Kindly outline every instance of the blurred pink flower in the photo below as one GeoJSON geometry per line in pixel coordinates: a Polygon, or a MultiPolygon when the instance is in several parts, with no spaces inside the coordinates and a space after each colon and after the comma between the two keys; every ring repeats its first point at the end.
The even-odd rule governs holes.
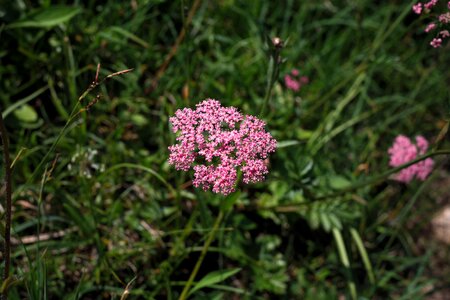
{"type": "Polygon", "coordinates": [[[285,75],[284,79],[286,87],[291,90],[296,92],[299,91],[301,86],[299,81],[296,80],[289,75],[285,75]]]}
{"type": "Polygon", "coordinates": [[[440,38],[433,38],[433,39],[430,43],[431,46],[435,48],[441,47],[442,43],[442,39],[440,38]]]}
{"type": "MultiPolygon", "coordinates": [[[[389,165],[393,167],[397,167],[413,160],[418,156],[425,154],[428,148],[428,142],[423,136],[416,136],[416,144],[413,144],[409,138],[400,134],[396,138],[392,147],[388,149],[388,153],[390,156],[390,160],[389,165]]],[[[426,179],[431,172],[434,164],[434,161],[430,158],[428,158],[404,169],[394,175],[395,180],[407,183],[416,178],[422,181],[426,179]]]]}
{"type": "Polygon", "coordinates": [[[301,88],[304,85],[309,83],[309,79],[307,76],[303,76],[299,77],[300,73],[296,68],[291,71],[291,75],[287,74],[285,75],[284,80],[286,88],[291,90],[295,92],[298,92],[301,88]]]}
{"type": "Polygon", "coordinates": [[[448,11],[447,13],[439,15],[438,20],[443,24],[445,24],[450,23],[450,14],[448,11]]]}
{"type": "Polygon", "coordinates": [[[422,9],[423,9],[422,3],[418,2],[420,3],[418,3],[412,7],[413,11],[417,14],[421,14],[422,13],[422,9]]]}
{"type": "Polygon", "coordinates": [[[424,7],[429,10],[430,9],[437,4],[438,0],[430,0],[430,1],[424,4],[424,7]]]}
{"type": "Polygon", "coordinates": [[[309,78],[306,76],[301,76],[299,80],[301,84],[308,84],[309,82],[309,78]]]}
{"type": "MultiPolygon", "coordinates": [[[[441,13],[432,12],[433,7],[438,4],[438,0],[431,0],[425,3],[419,2],[412,6],[413,11],[417,14],[422,14],[423,12],[428,15],[434,19],[431,23],[428,24],[424,30],[426,34],[439,27],[440,31],[439,34],[435,35],[429,44],[433,47],[437,48],[441,47],[445,39],[449,37],[448,32],[450,21],[450,12],[446,10],[441,13]]],[[[450,1],[448,1],[446,6],[450,11],[450,1]]]]}
{"type": "Polygon", "coordinates": [[[430,31],[436,28],[436,24],[435,23],[432,23],[428,24],[424,31],[428,33],[430,31]]]}
{"type": "Polygon", "coordinates": [[[176,139],[179,143],[169,147],[170,154],[168,163],[174,165],[177,170],[187,171],[192,167],[194,171],[193,186],[201,187],[205,190],[212,189],[213,192],[226,195],[234,191],[237,179],[237,171],[241,168],[244,183],[248,183],[262,181],[268,170],[264,160],[268,158],[268,154],[276,150],[276,140],[264,129],[265,124],[262,120],[250,115],[242,115],[235,107],[222,107],[219,101],[211,99],[207,99],[197,105],[195,110],[188,108],[177,110],[174,117],[170,118],[173,132],[180,132],[176,139]]]}
{"type": "Polygon", "coordinates": [[[450,37],[450,34],[448,30],[442,30],[444,31],[440,31],[440,33],[439,33],[442,38],[445,38],[450,37]]]}

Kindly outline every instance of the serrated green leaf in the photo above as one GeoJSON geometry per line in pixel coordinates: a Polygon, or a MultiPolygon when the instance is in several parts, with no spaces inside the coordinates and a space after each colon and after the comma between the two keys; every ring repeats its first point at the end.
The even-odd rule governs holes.
{"type": "Polygon", "coordinates": [[[233,268],[235,269],[224,270],[214,271],[206,275],[199,281],[197,283],[192,289],[189,294],[191,294],[200,289],[207,287],[209,287],[220,282],[221,282],[237,273],[242,269],[240,268],[233,268]]]}
{"type": "Polygon", "coordinates": [[[38,9],[31,13],[26,16],[21,20],[7,25],[7,28],[23,28],[28,27],[47,28],[55,26],[63,23],[68,21],[76,15],[81,12],[81,7],[66,6],[60,5],[57,5],[38,9]]]}

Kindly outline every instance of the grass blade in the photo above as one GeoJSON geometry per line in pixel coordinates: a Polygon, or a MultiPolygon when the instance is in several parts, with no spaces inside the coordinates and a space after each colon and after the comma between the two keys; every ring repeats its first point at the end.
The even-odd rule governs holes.
{"type": "Polygon", "coordinates": [[[354,240],[360,254],[367,272],[371,284],[375,284],[375,278],[371,262],[370,261],[368,254],[364,246],[361,238],[359,234],[354,228],[350,228],[350,232],[352,236],[353,240],[354,240]]]}

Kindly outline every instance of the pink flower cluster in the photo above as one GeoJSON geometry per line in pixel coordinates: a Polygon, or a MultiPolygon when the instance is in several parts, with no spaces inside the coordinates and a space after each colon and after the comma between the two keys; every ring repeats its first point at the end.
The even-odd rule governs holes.
{"type": "Polygon", "coordinates": [[[291,90],[295,92],[298,92],[301,88],[304,85],[309,83],[309,78],[306,76],[299,76],[299,72],[297,69],[293,69],[290,74],[286,74],[284,78],[285,84],[286,87],[291,90]]]}
{"type": "Polygon", "coordinates": [[[431,23],[429,24],[428,24],[424,31],[427,33],[435,29],[436,27],[436,23],[431,23]]]}
{"type": "MultiPolygon", "coordinates": [[[[430,45],[435,48],[441,47],[444,40],[450,36],[448,29],[448,24],[450,24],[450,12],[446,12],[437,15],[439,16],[433,22],[428,24],[424,30],[427,33],[433,31],[438,28],[440,28],[440,30],[436,32],[435,37],[430,41],[430,45]]],[[[420,14],[424,13],[429,14],[432,8],[438,4],[438,0],[431,0],[424,3],[418,2],[417,4],[413,5],[412,9],[416,14],[420,14]]],[[[450,1],[447,1],[447,9],[450,10],[450,1]]]]}
{"type": "Polygon", "coordinates": [[[423,10],[424,9],[429,10],[437,4],[438,0],[431,0],[425,3],[418,2],[420,3],[418,3],[412,7],[413,11],[417,14],[421,14],[423,10]]]}
{"type": "MultiPolygon", "coordinates": [[[[425,154],[428,148],[428,141],[422,136],[416,136],[416,144],[413,144],[407,136],[400,135],[396,137],[393,146],[387,151],[390,155],[390,160],[389,165],[393,167],[397,167],[413,160],[418,156],[425,154]]],[[[395,180],[407,183],[416,178],[422,181],[426,179],[433,169],[434,161],[430,158],[421,161],[402,170],[393,176],[395,180]]]]}
{"type": "Polygon", "coordinates": [[[276,140],[264,129],[265,124],[262,120],[250,115],[242,115],[235,107],[222,107],[219,101],[212,99],[207,99],[196,105],[196,109],[185,108],[176,111],[175,116],[170,118],[173,132],[180,132],[176,139],[179,143],[169,147],[170,154],[169,161],[176,169],[187,171],[192,167],[194,171],[193,186],[201,187],[205,190],[212,189],[213,192],[226,195],[234,191],[237,179],[237,173],[239,169],[242,171],[244,183],[258,182],[263,180],[268,171],[265,161],[269,153],[274,152],[276,148],[276,140]]]}

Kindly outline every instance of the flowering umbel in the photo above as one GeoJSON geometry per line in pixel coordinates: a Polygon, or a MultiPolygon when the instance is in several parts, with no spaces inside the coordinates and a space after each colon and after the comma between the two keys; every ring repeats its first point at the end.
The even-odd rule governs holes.
{"type": "Polygon", "coordinates": [[[264,128],[266,123],[251,115],[242,115],[235,107],[222,107],[219,101],[212,99],[207,99],[196,105],[196,109],[185,108],[176,111],[175,116],[169,119],[174,133],[179,133],[176,139],[178,143],[169,147],[170,154],[169,161],[178,170],[187,171],[193,167],[194,173],[193,186],[201,187],[205,190],[212,189],[213,192],[226,195],[234,191],[239,168],[242,172],[244,183],[261,182],[269,171],[264,161],[270,153],[276,150],[276,140],[264,128]]]}
{"type": "MultiPolygon", "coordinates": [[[[402,135],[396,137],[393,146],[387,151],[390,155],[390,160],[389,165],[393,167],[399,166],[415,159],[419,155],[425,154],[428,148],[428,142],[423,136],[416,136],[416,144],[413,144],[409,138],[402,135]]],[[[420,180],[425,180],[432,171],[434,163],[433,159],[429,158],[421,161],[402,170],[398,173],[394,175],[394,179],[401,182],[408,183],[415,177],[420,180]]]]}

